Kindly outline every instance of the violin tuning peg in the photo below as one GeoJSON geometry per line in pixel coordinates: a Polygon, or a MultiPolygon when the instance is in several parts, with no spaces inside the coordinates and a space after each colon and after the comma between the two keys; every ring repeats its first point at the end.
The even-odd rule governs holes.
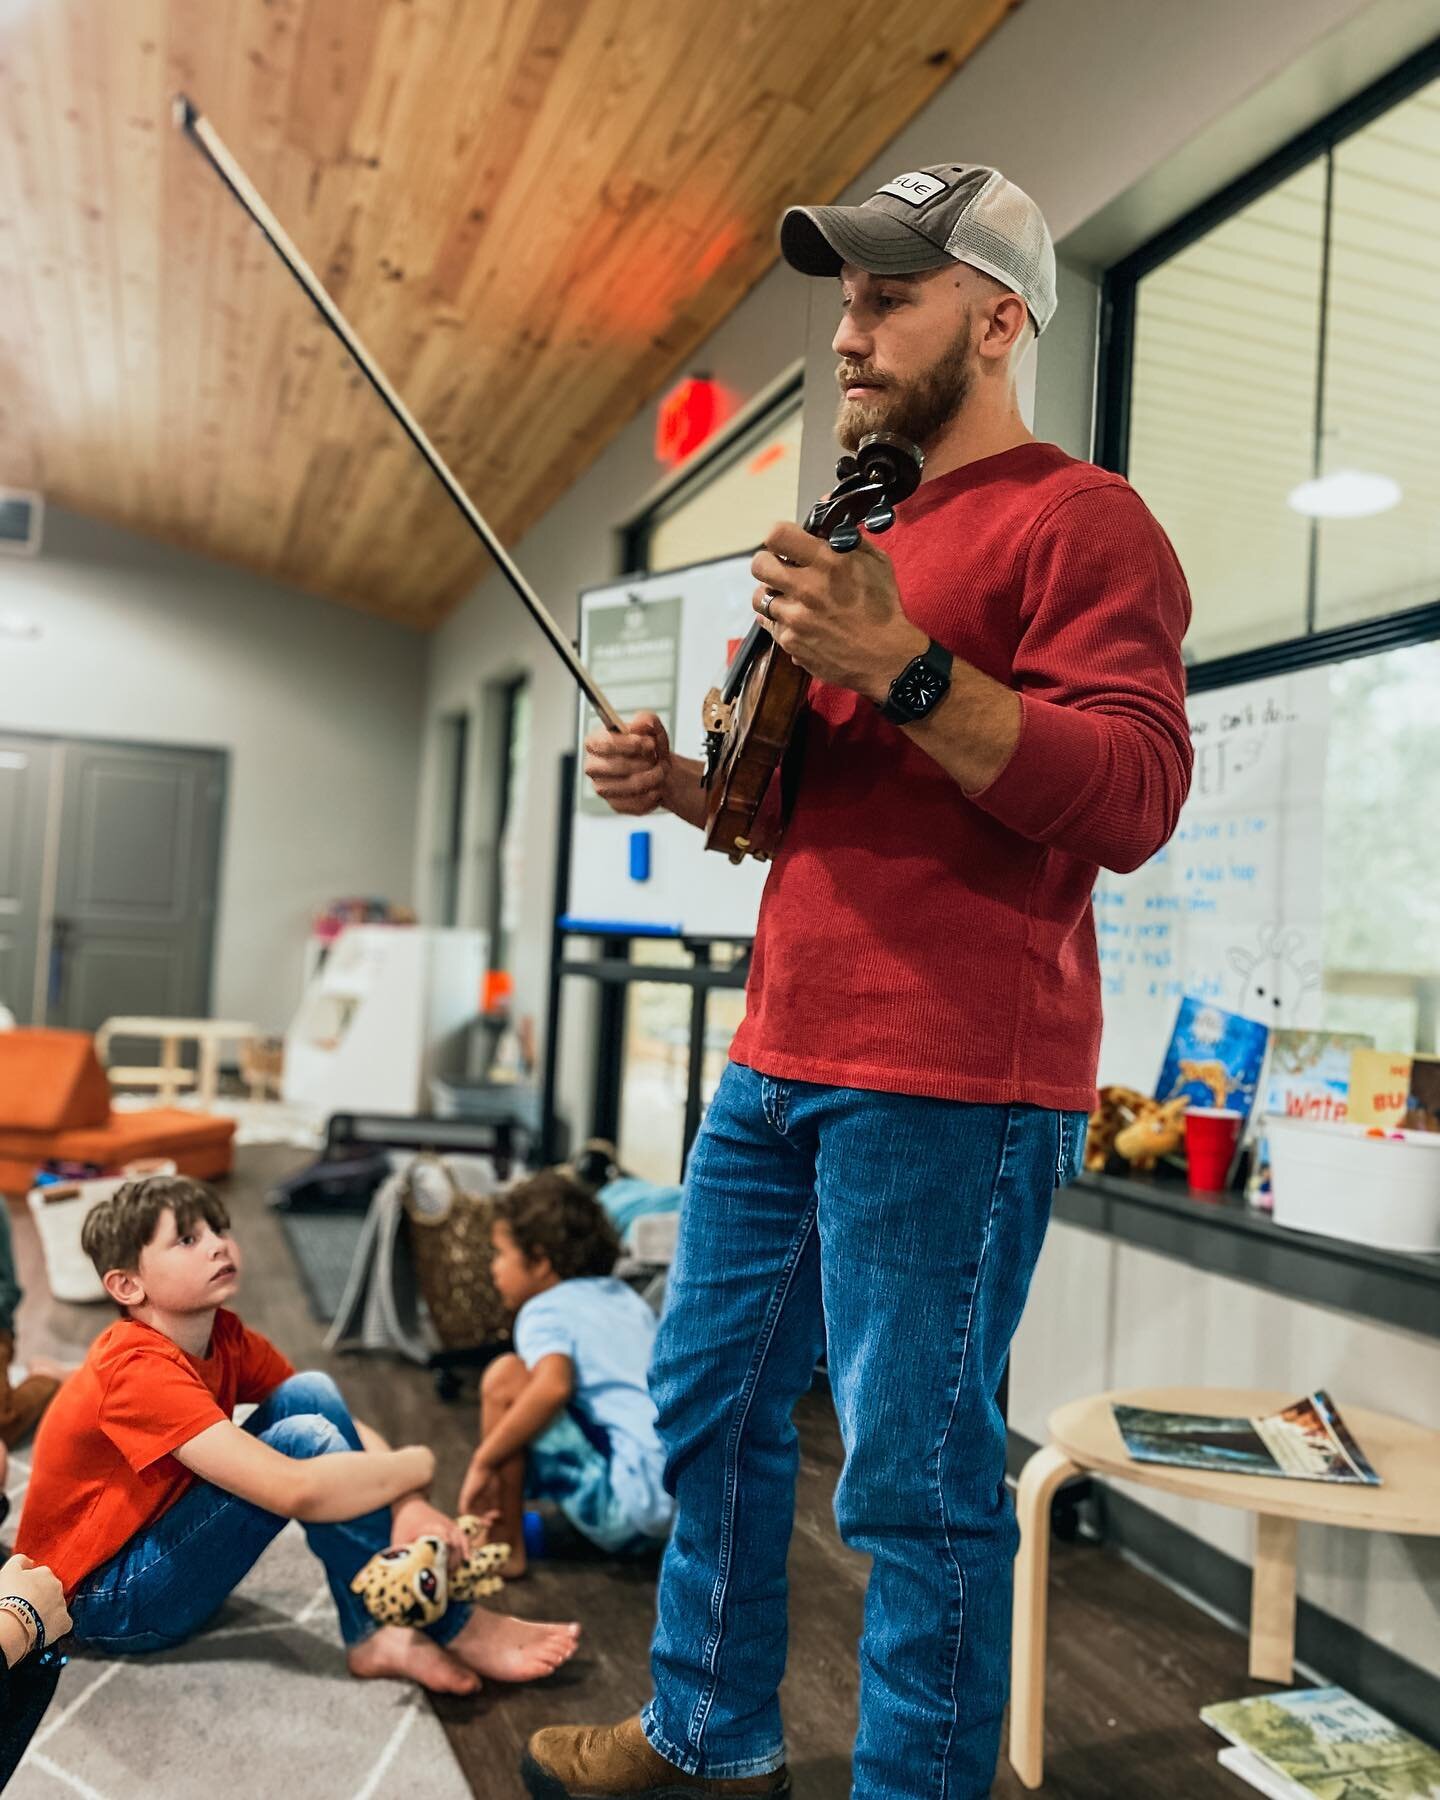
{"type": "Polygon", "coordinates": [[[894,508],[887,504],[883,504],[870,513],[864,520],[865,527],[872,532],[881,533],[888,530],[894,523],[895,517],[894,508]]]}
{"type": "Polygon", "coordinates": [[[837,527],[828,540],[830,547],[838,553],[843,554],[853,551],[860,543],[859,528],[849,522],[837,527]]]}
{"type": "Polygon", "coordinates": [[[859,464],[856,457],[847,454],[840,457],[836,464],[836,472],[837,480],[845,481],[859,472],[859,464]]]}

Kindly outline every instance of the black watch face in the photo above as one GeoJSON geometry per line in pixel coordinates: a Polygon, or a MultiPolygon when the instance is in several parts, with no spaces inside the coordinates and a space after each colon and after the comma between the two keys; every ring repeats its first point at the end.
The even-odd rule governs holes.
{"type": "Polygon", "coordinates": [[[926,663],[918,661],[902,672],[892,688],[891,699],[894,705],[916,717],[923,715],[942,697],[949,685],[948,681],[926,663]]]}

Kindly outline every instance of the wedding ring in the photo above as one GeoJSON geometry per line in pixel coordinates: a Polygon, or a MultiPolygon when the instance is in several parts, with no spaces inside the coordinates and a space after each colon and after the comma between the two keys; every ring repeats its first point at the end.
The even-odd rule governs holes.
{"type": "Polygon", "coordinates": [[[767,620],[772,618],[771,606],[774,600],[780,597],[778,591],[767,587],[763,592],[759,604],[759,609],[767,620]]]}

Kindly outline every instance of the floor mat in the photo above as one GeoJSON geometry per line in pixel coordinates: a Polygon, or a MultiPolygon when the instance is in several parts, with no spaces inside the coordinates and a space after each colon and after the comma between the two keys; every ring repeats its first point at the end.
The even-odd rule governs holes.
{"type": "MultiPolygon", "coordinates": [[[[299,1527],[292,1523],[280,1534],[208,1629],[177,1651],[131,1659],[75,1656],[63,1670],[55,1699],[6,1793],[13,1800],[187,1800],[248,1800],[292,1794],[314,1800],[468,1800],[471,1792],[434,1713],[418,1689],[395,1681],[358,1681],[349,1676],[329,1594],[299,1527]]],[[[12,1464],[9,1488],[17,1504],[28,1471],[25,1457],[12,1464]]]]}
{"type": "Polygon", "coordinates": [[[277,1210],[275,1214],[281,1225],[300,1274],[311,1311],[320,1322],[328,1325],[336,1316],[365,1223],[364,1212],[316,1212],[277,1210]]]}

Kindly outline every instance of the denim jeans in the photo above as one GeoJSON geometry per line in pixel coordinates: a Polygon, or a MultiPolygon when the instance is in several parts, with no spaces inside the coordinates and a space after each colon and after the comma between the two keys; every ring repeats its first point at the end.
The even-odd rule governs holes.
{"type": "MultiPolygon", "coordinates": [[[[159,1519],[81,1583],[70,1605],[76,1639],[109,1655],[125,1655],[170,1649],[186,1640],[210,1619],[288,1521],[209,1483],[197,1482],[159,1519]]],[[[344,1400],[330,1376],[308,1371],[283,1382],[249,1418],[244,1428],[286,1456],[303,1458],[363,1448],[344,1400]]],[[[304,1525],[309,1545],[324,1567],[346,1645],[357,1645],[378,1628],[348,1583],[371,1556],[391,1543],[390,1514],[387,1508],[343,1522],[304,1525]]],[[[455,1604],[428,1631],[440,1643],[451,1641],[468,1619],[470,1607],[455,1604]]]]}
{"type": "Polygon", "coordinates": [[[791,1413],[824,1350],[846,1458],[833,1503],[843,1541],[872,1557],[861,1646],[860,1723],[852,1767],[855,1800],[971,1800],[990,1793],[1008,1684],[1011,1566],[1019,1535],[1004,1480],[1005,1429],[995,1394],[1047,1225],[1053,1188],[1075,1177],[1083,1149],[1084,1116],[1023,1105],[977,1105],[783,1081],[729,1065],[694,1146],[651,1382],[678,1518],[662,1569],[652,1663],[655,1694],[642,1719],[651,1747],[686,1772],[723,1780],[775,1770],[785,1756],[777,1693],[787,1652],[787,1560],[799,1450],[791,1413]]]}

